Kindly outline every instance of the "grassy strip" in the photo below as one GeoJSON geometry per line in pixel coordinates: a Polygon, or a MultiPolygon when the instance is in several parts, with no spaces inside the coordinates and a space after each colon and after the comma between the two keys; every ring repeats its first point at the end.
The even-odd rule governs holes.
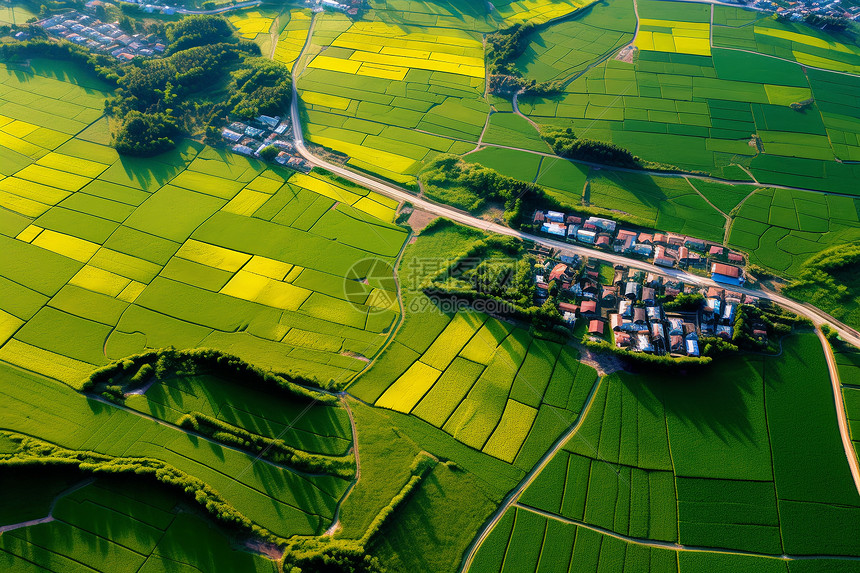
{"type": "Polygon", "coordinates": [[[337,456],[329,456],[309,453],[289,446],[283,440],[267,438],[199,412],[192,412],[183,416],[176,422],[180,427],[193,430],[222,443],[249,451],[275,463],[288,465],[300,471],[311,473],[329,474],[346,479],[353,479],[355,472],[355,459],[353,455],[337,456]]]}
{"type": "Polygon", "coordinates": [[[162,461],[143,457],[115,457],[88,451],[69,450],[38,439],[10,432],[2,432],[0,435],[17,445],[15,452],[0,455],[0,467],[73,467],[88,474],[132,474],[151,477],[164,484],[182,491],[189,500],[197,504],[218,521],[238,532],[249,533],[270,543],[281,546],[287,543],[284,539],[257,525],[222,498],[220,494],[200,479],[193,477],[162,461]]]}
{"type": "Polygon", "coordinates": [[[312,381],[266,371],[248,363],[233,355],[213,349],[202,348],[190,350],[179,350],[169,347],[134,355],[113,362],[92,372],[82,386],[84,392],[99,393],[111,400],[122,401],[124,391],[144,384],[152,377],[159,381],[172,376],[193,376],[205,374],[215,374],[226,377],[232,381],[250,386],[278,390],[297,398],[334,406],[338,401],[336,397],[306,388],[302,384],[312,385],[312,381]]]}
{"type": "Polygon", "coordinates": [[[422,450],[415,458],[410,469],[411,475],[408,481],[386,506],[381,509],[361,538],[354,540],[334,539],[328,536],[314,537],[294,537],[290,539],[282,564],[283,571],[348,571],[356,573],[384,573],[384,569],[376,558],[367,554],[367,546],[394,512],[416,489],[437,464],[439,460],[422,450]]]}

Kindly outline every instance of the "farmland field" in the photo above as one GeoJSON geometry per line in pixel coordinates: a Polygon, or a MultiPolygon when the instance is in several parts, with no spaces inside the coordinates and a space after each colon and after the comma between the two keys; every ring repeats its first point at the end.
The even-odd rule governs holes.
{"type": "Polygon", "coordinates": [[[783,357],[732,359],[697,384],[643,376],[613,375],[603,380],[582,425],[500,520],[479,550],[471,571],[518,571],[530,567],[553,569],[558,562],[578,562],[587,570],[602,561],[625,563],[625,570],[640,571],[650,562],[653,571],[705,571],[718,565],[736,570],[785,570],[786,565],[766,558],[777,555],[857,555],[844,526],[856,522],[860,504],[839,441],[826,367],[818,339],[810,333],[785,338],[783,357]],[[808,406],[802,431],[791,419],[791,404],[802,396],[808,406]],[[695,553],[648,547],[642,540],[665,541],[696,548],[695,553]],[[707,547],[726,548],[762,555],[758,557],[729,556],[707,551],[707,547]],[[824,524],[820,519],[834,520],[824,536],[811,533],[809,523],[824,524]],[[810,485],[826,479],[830,487],[823,489],[810,485]]]}
{"type": "MultiPolygon", "coordinates": [[[[849,461],[860,449],[860,350],[833,342],[851,448],[845,449],[821,340],[803,323],[771,342],[774,355],[740,349],[701,335],[707,366],[673,360],[668,368],[595,350],[583,340],[590,320],[562,325],[559,301],[581,304],[574,282],[615,283],[617,258],[542,279],[569,252],[486,232],[490,222],[518,226],[538,209],[608,217],[637,232],[678,233],[741,251],[763,284],[857,328],[860,228],[860,48],[855,23],[843,30],[732,6],[658,0],[400,0],[279,6],[193,1],[189,10],[224,10],[211,18],[124,5],[21,4],[16,0],[0,5],[0,496],[0,571],[173,573],[354,571],[366,573],[471,572],[860,573],[860,498],[849,461]],[[241,115],[167,83],[140,123],[155,132],[163,110],[175,103],[189,114],[174,150],[145,157],[120,154],[111,97],[133,97],[136,69],[163,73],[175,49],[174,22],[225,25],[240,52],[266,72],[267,58],[289,67],[295,101],[299,119],[281,138],[303,135],[311,155],[295,170],[229,149],[217,134],[241,115]],[[100,68],[114,56],[85,59],[95,40],[21,42],[24,20],[74,10],[119,21],[123,33],[164,37],[166,57],[100,68]],[[488,168],[461,172],[486,211],[433,220],[444,209],[406,196],[454,204],[459,188],[444,196],[425,181],[425,167],[469,163],[488,168]],[[480,302],[516,302],[513,311],[445,295],[466,284],[480,302]],[[500,294],[483,299],[478,281],[486,278],[500,294]]],[[[675,271],[696,294],[711,284],[701,269],[675,271]]],[[[209,30],[191,39],[199,53],[218,53],[209,30]]],[[[249,113],[292,118],[291,109],[266,109],[248,97],[249,113]]],[[[689,312],[684,319],[701,327],[705,315],[689,312]]]]}
{"type": "MultiPolygon", "coordinates": [[[[368,373],[357,380],[350,390],[357,397],[376,406],[412,415],[442,430],[463,444],[527,471],[546,449],[577,416],[597,377],[596,370],[578,361],[577,350],[547,340],[531,339],[527,331],[481,313],[470,311],[454,313],[440,311],[423,293],[412,286],[404,291],[404,302],[408,310],[403,325],[368,373]]],[[[417,285],[431,268],[409,268],[429,252],[436,257],[454,256],[477,238],[473,232],[459,226],[447,226],[423,235],[404,252],[401,270],[412,274],[409,285],[417,285]]]]}

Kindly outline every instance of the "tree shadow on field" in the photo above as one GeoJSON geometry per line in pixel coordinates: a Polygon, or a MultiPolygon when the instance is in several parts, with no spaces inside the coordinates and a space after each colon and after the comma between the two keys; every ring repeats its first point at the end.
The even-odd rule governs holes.
{"type": "MultiPolygon", "coordinates": [[[[616,186],[632,194],[646,207],[655,210],[655,218],[665,206],[667,202],[671,202],[671,198],[666,193],[657,183],[655,178],[649,175],[617,172],[609,170],[601,170],[601,173],[607,182],[616,186]]],[[[597,205],[606,208],[626,211],[628,206],[622,203],[615,204],[597,205]]]]}
{"type": "Polygon", "coordinates": [[[723,356],[717,358],[714,365],[703,370],[688,374],[661,373],[637,376],[621,373],[625,385],[649,411],[659,416],[661,408],[671,425],[673,419],[685,427],[692,428],[705,439],[710,435],[725,443],[755,444],[758,440],[751,419],[749,400],[753,395],[763,400],[763,361],[761,357],[745,357],[723,356]]]}

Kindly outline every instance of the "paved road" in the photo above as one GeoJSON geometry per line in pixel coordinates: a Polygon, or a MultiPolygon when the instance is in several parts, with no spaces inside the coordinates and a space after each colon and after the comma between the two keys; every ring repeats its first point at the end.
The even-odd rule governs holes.
{"type": "MultiPolygon", "coordinates": [[[[709,278],[691,274],[679,269],[669,269],[618,254],[525,233],[500,224],[483,220],[463,211],[418,197],[414,194],[368,175],[354,172],[349,169],[317,157],[310,153],[305,145],[298,108],[297,82],[293,82],[293,99],[291,109],[294,139],[297,152],[312,165],[320,167],[379,193],[397,200],[411,203],[415,207],[471,227],[494,233],[516,237],[555,249],[564,254],[576,254],[582,256],[591,256],[615,265],[619,264],[668,276],[686,283],[707,287],[711,286],[726,287],[709,278]]],[[[835,319],[819,309],[790,299],[779,294],[743,287],[728,287],[735,291],[770,300],[781,305],[798,314],[810,318],[816,326],[827,323],[834,327],[842,338],[853,345],[860,347],[860,333],[835,319]]]]}
{"type": "Polygon", "coordinates": [[[255,6],[262,4],[262,0],[253,0],[237,4],[225,6],[210,10],[191,10],[183,8],[178,8],[174,11],[178,14],[197,15],[206,15],[223,13],[234,10],[255,6]]]}
{"type": "Polygon", "coordinates": [[[837,412],[839,427],[844,449],[858,494],[860,494],[860,466],[851,440],[844,407],[838,368],[832,348],[820,330],[817,333],[824,349],[825,356],[827,363],[834,396],[835,405],[837,412]]]}

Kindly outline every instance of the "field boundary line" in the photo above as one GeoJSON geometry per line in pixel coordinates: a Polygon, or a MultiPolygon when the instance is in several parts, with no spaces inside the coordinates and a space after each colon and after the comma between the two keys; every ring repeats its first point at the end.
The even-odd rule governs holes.
{"type": "Polygon", "coordinates": [[[0,537],[4,533],[18,529],[51,522],[57,520],[53,516],[54,509],[59,500],[95,482],[95,478],[89,478],[64,490],[56,495],[49,506],[48,515],[42,518],[38,518],[18,523],[0,526],[0,537]]]}
{"type": "Polygon", "coordinates": [[[522,504],[517,502],[513,506],[519,509],[540,515],[546,518],[581,527],[629,543],[651,547],[676,551],[728,554],[772,559],[782,561],[815,560],[833,560],[860,561],[860,557],[843,555],[790,555],[786,554],[778,555],[714,547],[692,546],[687,546],[675,543],[626,536],[605,528],[561,516],[557,514],[522,504]]]}
{"type": "Polygon", "coordinates": [[[846,456],[855,486],[860,495],[860,464],[858,464],[857,454],[851,441],[841,387],[837,363],[830,344],[820,329],[816,328],[816,332],[822,345],[829,372],[829,377],[831,382],[836,410],[839,429],[846,456]]]}
{"type": "Polygon", "coordinates": [[[517,502],[519,497],[538,476],[551,460],[573,435],[580,429],[590,410],[596,394],[606,376],[598,378],[592,386],[586,401],[575,422],[568,430],[557,439],[555,443],[512,491],[508,493],[499,507],[483,526],[465,552],[459,571],[463,573],[468,571],[480,547],[510,507],[514,506],[517,502]]]}

